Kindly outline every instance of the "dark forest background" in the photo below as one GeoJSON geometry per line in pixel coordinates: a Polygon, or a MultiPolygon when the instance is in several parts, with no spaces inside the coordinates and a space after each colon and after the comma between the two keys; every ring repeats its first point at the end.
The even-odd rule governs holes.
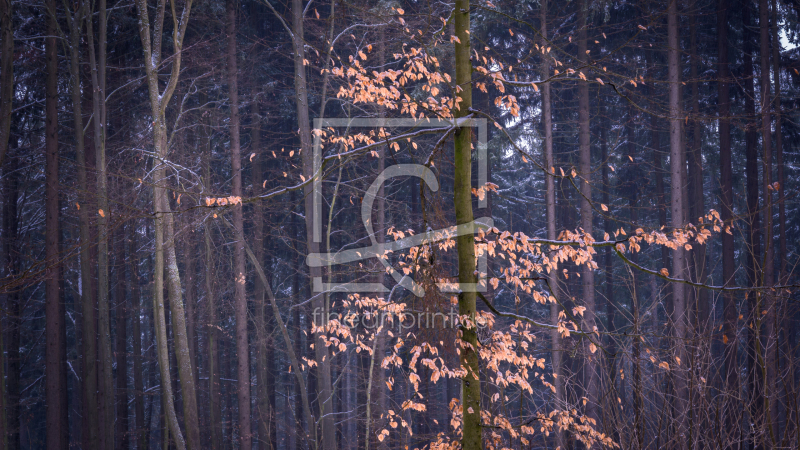
{"type": "MultiPolygon", "coordinates": [[[[800,318],[798,304],[800,117],[800,4],[795,0],[550,1],[241,0],[0,0],[0,161],[2,197],[0,307],[0,449],[142,449],[597,448],[800,448],[800,318]],[[393,164],[424,164],[437,174],[441,189],[433,191],[418,179],[394,178],[379,191],[371,217],[378,243],[451,226],[464,217],[454,204],[465,184],[459,152],[462,133],[454,125],[423,133],[413,126],[336,127],[322,135],[324,166],[317,172],[312,160],[315,118],[454,118],[486,119],[489,190],[473,195],[474,217],[492,217],[495,229],[475,242],[533,242],[540,247],[501,248],[490,256],[477,314],[495,321],[474,336],[481,363],[464,363],[464,328],[394,321],[383,330],[346,322],[347,312],[369,317],[387,311],[448,314],[465,306],[468,297],[440,291],[436,281],[457,281],[465,253],[433,244],[391,253],[388,262],[426,288],[424,298],[400,287],[377,260],[309,268],[306,255],[363,248],[371,243],[360,212],[368,188],[379,172],[393,164]],[[478,402],[480,448],[468,442],[471,421],[462,421],[464,394],[478,402]],[[386,291],[352,296],[323,286],[352,281],[385,285],[386,291]],[[322,240],[311,238],[312,180],[320,180],[322,240]],[[477,394],[466,393],[467,367],[480,376],[477,394]],[[314,329],[320,310],[343,328],[314,329]],[[454,109],[447,100],[468,95],[473,109],[454,109]],[[467,11],[469,33],[454,27],[467,11]]],[[[477,189],[477,147],[473,147],[471,188],[477,189]]]]}

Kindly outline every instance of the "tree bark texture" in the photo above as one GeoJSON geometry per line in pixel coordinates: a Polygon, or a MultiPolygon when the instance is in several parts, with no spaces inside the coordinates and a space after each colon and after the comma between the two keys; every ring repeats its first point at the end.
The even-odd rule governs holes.
{"type": "MultiPolygon", "coordinates": [[[[669,3],[668,12],[668,65],[670,136],[670,187],[671,195],[670,202],[671,226],[676,232],[680,232],[685,224],[684,213],[684,184],[685,162],[682,138],[682,121],[680,89],[681,77],[679,31],[677,1],[669,3]]],[[[676,370],[672,371],[675,390],[675,404],[673,409],[676,415],[676,436],[672,439],[676,448],[687,448],[690,439],[687,424],[688,391],[684,368],[688,362],[684,341],[687,329],[687,318],[686,291],[683,285],[674,285],[672,291],[672,317],[674,356],[682,361],[674,366],[676,370]]],[[[685,278],[687,271],[687,264],[684,247],[680,244],[672,253],[672,277],[685,278]]]]}
{"type": "MultiPolygon", "coordinates": [[[[477,332],[475,324],[476,306],[476,292],[472,289],[463,289],[476,283],[475,268],[475,243],[471,225],[473,220],[471,172],[472,128],[462,125],[455,131],[454,180],[454,205],[457,225],[467,227],[467,232],[457,238],[456,245],[458,256],[458,279],[463,288],[458,296],[459,316],[471,318],[472,324],[460,327],[461,338],[459,344],[461,368],[467,371],[462,378],[462,387],[463,429],[461,448],[465,450],[473,450],[482,449],[480,378],[477,332]]],[[[458,39],[455,43],[455,82],[461,89],[458,95],[460,101],[454,115],[457,120],[470,114],[469,110],[472,106],[472,64],[470,58],[470,0],[456,0],[454,14],[455,34],[458,39]]]]}

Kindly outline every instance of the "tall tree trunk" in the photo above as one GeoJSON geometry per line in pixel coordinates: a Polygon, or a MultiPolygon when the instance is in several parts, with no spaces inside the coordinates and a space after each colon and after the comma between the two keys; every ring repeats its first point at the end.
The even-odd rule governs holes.
{"type": "Polygon", "coordinates": [[[13,59],[14,61],[14,46],[12,12],[12,0],[0,0],[1,7],[0,10],[0,52],[0,168],[3,167],[9,144],[14,86],[13,59]]]}
{"type": "MultiPolygon", "coordinates": [[[[467,226],[467,232],[457,237],[458,267],[458,279],[460,284],[469,286],[476,283],[474,238],[471,224],[473,220],[471,184],[471,171],[472,131],[470,127],[459,127],[455,133],[454,203],[457,226],[467,226]]],[[[465,450],[473,450],[482,449],[480,389],[477,331],[475,327],[465,327],[460,327],[462,345],[460,356],[461,367],[467,371],[462,379],[463,434],[461,448],[465,450]]],[[[456,84],[461,87],[459,108],[454,113],[456,119],[469,115],[472,104],[472,82],[471,78],[472,64],[470,60],[470,0],[456,0],[454,15],[455,34],[458,39],[455,43],[455,73],[456,84]]],[[[476,313],[476,293],[472,289],[462,290],[458,296],[459,315],[474,318],[476,313]]]]}
{"type": "MultiPolygon", "coordinates": [[[[764,217],[764,237],[765,249],[763,278],[764,286],[774,286],[774,263],[772,183],[772,149],[771,84],[770,45],[769,4],[768,0],[760,0],[759,4],[761,96],[760,95],[762,144],[763,148],[763,170],[762,177],[765,208],[764,217]]],[[[764,347],[764,387],[765,445],[770,448],[776,445],[777,439],[778,411],[775,396],[777,389],[776,365],[777,361],[777,315],[775,297],[770,291],[763,291],[763,306],[757,309],[758,317],[765,323],[763,343],[764,347]]]]}
{"type": "Polygon", "coordinates": [[[83,395],[82,399],[84,428],[83,444],[89,448],[100,448],[98,432],[99,422],[97,407],[97,375],[96,320],[94,294],[94,279],[92,274],[90,248],[91,244],[90,232],[87,169],[82,111],[82,93],[80,75],[81,36],[86,8],[85,4],[80,3],[74,11],[68,11],[68,22],[70,33],[70,73],[76,160],[79,195],[77,205],[79,218],[80,252],[81,305],[82,327],[82,381],[83,395]]]}
{"type": "MultiPolygon", "coordinates": [[[[313,155],[308,93],[305,65],[305,47],[303,17],[303,0],[292,0],[292,43],[294,51],[294,82],[298,122],[301,146],[303,173],[306,180],[314,176],[313,155]]],[[[314,424],[308,423],[317,446],[323,443],[326,449],[336,450],[335,424],[332,408],[332,394],[330,356],[320,333],[315,333],[314,342],[314,350],[316,362],[318,401],[320,405],[320,413],[321,435],[317,436],[314,424]]],[[[314,208],[312,183],[307,183],[304,188],[305,198],[304,202],[307,249],[308,253],[319,253],[321,236],[314,236],[314,208]]],[[[325,311],[325,296],[319,295],[312,300],[311,307],[317,311],[325,311]]],[[[311,267],[309,283],[321,276],[321,267],[311,267]]]]}
{"type": "MultiPolygon", "coordinates": [[[[680,86],[679,31],[677,1],[670,1],[668,9],[668,68],[670,129],[671,215],[671,225],[677,232],[684,227],[684,182],[685,162],[681,136],[682,126],[680,104],[680,86]]],[[[687,423],[688,388],[682,365],[676,364],[672,372],[675,386],[676,436],[674,440],[676,448],[686,448],[689,438],[687,423]]],[[[687,311],[684,285],[674,284],[672,291],[672,319],[675,353],[675,357],[680,359],[684,365],[688,363],[684,342],[687,328],[687,311]]],[[[684,246],[680,245],[673,251],[672,268],[673,276],[680,279],[686,278],[687,268],[684,246]]]]}
{"type": "MultiPolygon", "coordinates": [[[[8,407],[4,412],[7,418],[6,425],[6,448],[10,450],[17,450],[21,448],[20,435],[20,321],[21,300],[19,291],[13,290],[6,294],[5,314],[6,320],[4,326],[7,332],[6,341],[6,362],[7,368],[5,389],[8,407]]],[[[17,172],[19,164],[16,158],[10,157],[3,169],[4,206],[3,217],[3,243],[5,259],[6,277],[12,279],[20,274],[20,258],[18,245],[19,229],[18,204],[19,198],[19,176],[17,172]]]]}
{"type": "MultiPolygon", "coordinates": [[[[298,377],[293,384],[294,407],[295,413],[294,417],[295,443],[295,450],[304,450],[303,436],[308,440],[308,436],[315,432],[313,423],[306,423],[309,428],[307,433],[304,428],[304,415],[302,409],[302,392],[305,387],[302,380],[298,377]]],[[[303,355],[302,338],[302,332],[303,328],[300,317],[300,299],[299,294],[300,276],[299,271],[294,275],[293,284],[294,288],[292,292],[296,294],[294,312],[293,310],[292,321],[295,328],[294,344],[294,350],[297,355],[303,355]]],[[[291,369],[296,372],[297,368],[294,367],[291,369]]]]}
{"type": "MultiPolygon", "coordinates": [[[[697,224],[699,219],[704,213],[702,138],[703,125],[700,120],[699,83],[697,45],[697,17],[693,13],[690,18],[690,44],[691,112],[695,119],[691,121],[686,151],[688,163],[687,183],[688,199],[688,213],[687,222],[697,224]]],[[[690,430],[692,441],[689,445],[696,446],[702,430],[706,429],[704,422],[706,417],[698,407],[697,403],[702,398],[693,387],[698,385],[699,371],[695,369],[708,367],[710,354],[705,351],[712,349],[703,345],[704,340],[696,340],[691,352],[687,352],[690,366],[689,376],[690,388],[690,430]]],[[[710,314],[707,289],[687,288],[687,304],[692,310],[690,327],[694,339],[704,338],[704,330],[713,328],[713,323],[709,323],[710,314]]],[[[698,283],[705,284],[706,277],[705,245],[696,242],[687,254],[687,262],[691,279],[698,283]]]]}
{"type": "Polygon", "coordinates": [[[109,303],[109,236],[108,219],[110,215],[108,202],[106,149],[107,111],[105,99],[106,73],[106,0],[98,0],[98,54],[95,53],[95,40],[93,28],[93,14],[87,14],[86,21],[89,49],[89,59],[91,71],[92,97],[92,119],[94,131],[93,142],[95,151],[97,210],[97,227],[98,239],[97,243],[98,317],[97,324],[99,371],[98,376],[99,428],[100,449],[114,449],[114,396],[109,303]]]}
{"type": "MultiPolygon", "coordinates": [[[[703,125],[700,119],[700,100],[698,67],[699,59],[697,52],[697,30],[696,17],[693,13],[691,19],[690,44],[691,48],[690,65],[690,74],[692,81],[691,106],[695,120],[691,120],[691,138],[688,150],[688,173],[689,213],[688,222],[696,224],[700,216],[705,215],[703,173],[702,142],[703,125]]],[[[707,271],[705,262],[706,246],[699,243],[694,243],[689,260],[692,270],[691,276],[693,280],[703,285],[706,281],[707,271]]],[[[698,289],[694,292],[696,304],[697,323],[698,331],[706,329],[710,314],[708,302],[708,289],[698,289]]]]}
{"type": "MultiPolygon", "coordinates": [[[[545,82],[542,86],[542,111],[545,159],[546,214],[547,220],[547,240],[557,240],[556,221],[555,166],[553,151],[553,140],[551,84],[545,82]]],[[[555,389],[554,398],[554,408],[559,409],[564,407],[564,385],[562,360],[563,358],[561,336],[557,328],[550,331],[551,353],[555,389]]],[[[547,45],[548,33],[547,29],[548,21],[548,0],[542,0],[540,6],[540,31],[542,35],[542,47],[547,45]]],[[[548,275],[549,284],[555,297],[559,297],[558,286],[558,277],[556,271],[551,271],[548,275]]],[[[550,320],[553,325],[557,325],[559,321],[559,304],[553,301],[550,305],[550,320]]],[[[550,65],[548,57],[542,56],[541,78],[547,80],[550,76],[550,65]]],[[[564,430],[555,430],[555,446],[565,448],[564,430]]]]}
{"type": "MultiPolygon", "coordinates": [[[[775,120],[775,152],[777,161],[778,227],[778,260],[780,265],[778,272],[778,284],[787,284],[787,265],[786,214],[785,187],[782,123],[781,81],[781,68],[780,41],[778,33],[779,25],[778,21],[777,0],[772,0],[771,5],[772,60],[774,91],[773,112],[775,120]]],[[[776,348],[791,348],[793,340],[788,339],[792,329],[790,314],[783,300],[774,308],[776,316],[775,342],[776,348]],[[780,340],[781,330],[783,330],[784,338],[780,340]]],[[[794,395],[795,388],[794,377],[790,375],[788,386],[784,395],[789,396],[794,395]]],[[[784,440],[789,434],[790,427],[789,423],[791,419],[786,418],[784,429],[784,440]]],[[[781,363],[781,352],[776,352],[776,370],[780,371],[781,363]]],[[[776,429],[775,434],[776,440],[782,434],[776,429]]],[[[775,408],[779,407],[776,398],[775,408]]],[[[792,415],[787,410],[787,416],[792,415]]],[[[790,363],[788,367],[793,367],[790,363]]]]}
{"type": "MultiPolygon", "coordinates": [[[[265,287],[259,277],[255,281],[254,297],[256,302],[255,309],[256,353],[257,401],[258,433],[259,449],[263,445],[272,450],[277,449],[277,441],[275,425],[274,402],[271,401],[275,389],[272,370],[274,364],[273,347],[268,329],[272,325],[268,317],[265,287]]],[[[252,123],[251,128],[251,151],[254,156],[251,168],[252,195],[257,195],[262,192],[265,180],[263,162],[266,153],[261,150],[261,124],[257,99],[253,99],[251,106],[252,123]]],[[[262,202],[255,202],[253,209],[253,238],[255,257],[260,261],[264,262],[264,225],[265,217],[262,202]]]]}
{"type": "MultiPolygon", "coordinates": [[[[730,116],[730,104],[728,54],[728,11],[729,3],[725,0],[718,0],[717,6],[718,46],[718,103],[720,159],[721,218],[726,226],[731,226],[733,218],[733,177],[731,147],[730,116]]],[[[739,392],[738,357],[738,314],[735,295],[730,292],[723,292],[723,328],[724,362],[725,366],[723,386],[726,394],[725,399],[736,398],[739,392]]],[[[724,449],[733,449],[739,437],[739,421],[734,401],[727,399],[722,409],[723,416],[719,430],[722,435],[721,441],[724,449]]],[[[724,285],[735,283],[734,241],[733,234],[723,230],[721,235],[722,247],[722,280],[724,285]]]]}
{"type": "Polygon", "coordinates": [[[787,258],[788,260],[786,233],[786,218],[784,166],[783,156],[781,86],[781,66],[780,43],[778,32],[777,0],[772,0],[772,46],[774,95],[775,139],[775,153],[777,158],[779,215],[779,246],[778,259],[780,263],[779,272],[779,283],[783,284],[787,275],[787,258]]]}
{"type": "Polygon", "coordinates": [[[46,300],[45,304],[46,326],[45,388],[46,392],[47,450],[63,449],[64,435],[67,431],[63,427],[62,414],[67,405],[62,403],[61,381],[63,368],[61,355],[63,322],[65,318],[61,313],[60,303],[59,260],[59,161],[58,134],[58,88],[57,84],[58,59],[56,41],[57,26],[56,19],[56,0],[46,0],[48,36],[45,41],[45,52],[47,72],[46,88],[45,169],[45,213],[46,229],[45,244],[47,267],[45,275],[46,300]]]}
{"type": "Polygon", "coordinates": [[[196,260],[195,256],[196,246],[196,242],[194,216],[193,212],[187,212],[187,218],[189,222],[186,232],[184,243],[185,277],[186,318],[187,338],[189,345],[189,354],[194,375],[195,380],[199,383],[199,366],[197,358],[197,346],[196,325],[197,319],[196,260]]]}
{"type": "MultiPolygon", "coordinates": [[[[752,30],[751,7],[750,2],[744,2],[742,7],[743,47],[743,77],[745,105],[745,131],[746,163],[745,167],[748,226],[747,231],[746,267],[750,286],[760,286],[761,263],[761,229],[760,222],[758,158],[756,123],[753,58],[755,51],[753,43],[758,39],[752,30]]],[[[763,415],[762,379],[761,372],[757,368],[757,356],[760,352],[757,341],[760,332],[753,321],[757,318],[755,314],[758,309],[757,295],[750,292],[747,296],[748,320],[747,355],[748,390],[752,407],[748,409],[750,423],[760,425],[763,415]]],[[[757,437],[751,434],[748,438],[754,444],[757,437]]],[[[750,432],[754,432],[752,426],[750,432]]]]}
{"type": "MultiPolygon", "coordinates": [[[[375,371],[374,390],[375,404],[380,415],[374,420],[377,430],[379,426],[384,426],[378,421],[388,408],[387,404],[386,381],[386,370],[381,366],[386,352],[386,333],[380,332],[374,337],[375,341],[374,362],[375,371]]],[[[376,202],[376,218],[374,222],[376,227],[376,240],[381,245],[385,243],[386,231],[385,183],[382,183],[378,190],[376,202]]],[[[378,58],[379,67],[384,68],[386,63],[386,41],[385,30],[383,26],[379,29],[378,58]]],[[[385,167],[386,162],[385,145],[378,148],[378,174],[382,173],[385,167]]],[[[379,269],[376,273],[376,283],[383,285],[386,272],[379,269]]],[[[387,450],[389,446],[389,439],[384,439],[377,444],[378,450],[387,450]]],[[[385,107],[379,106],[379,119],[384,119],[386,115],[385,107]]],[[[328,239],[328,250],[330,253],[330,239],[328,239]]],[[[427,380],[424,376],[422,382],[426,384],[427,380]]],[[[392,300],[387,296],[386,301],[392,300]]],[[[327,235],[330,236],[330,228],[327,235]]]]}
{"type": "Polygon", "coordinates": [[[162,92],[157,69],[162,62],[161,45],[166,0],[158,0],[157,15],[154,23],[152,40],[147,0],[136,0],[136,6],[139,23],[140,36],[144,52],[145,68],[153,123],[152,127],[154,136],[153,204],[155,212],[155,233],[154,308],[162,386],[170,429],[179,450],[200,448],[199,428],[194,373],[190,355],[181,285],[175,248],[174,220],[167,195],[166,167],[163,162],[168,156],[168,141],[166,117],[166,109],[177,85],[181,67],[182,48],[193,0],[186,0],[180,18],[174,17],[175,30],[172,35],[172,45],[174,52],[171,58],[172,71],[162,92]],[[168,272],[167,284],[181,388],[183,395],[183,405],[186,435],[185,443],[174,409],[170,379],[163,295],[165,261],[168,272]]]}
{"type": "MultiPolygon", "coordinates": [[[[580,204],[581,227],[586,235],[590,236],[593,232],[593,222],[591,178],[592,168],[591,157],[589,96],[589,87],[587,82],[579,82],[578,89],[579,153],[579,168],[580,176],[579,185],[581,197],[580,204]]],[[[599,379],[597,359],[600,354],[589,350],[589,342],[586,342],[583,366],[586,398],[588,399],[585,412],[588,417],[598,421],[598,399],[599,379]]],[[[594,269],[590,263],[582,266],[581,270],[582,302],[586,309],[583,315],[582,328],[589,331],[595,329],[596,319],[594,269]]],[[[578,57],[582,64],[586,64],[588,60],[587,51],[587,27],[588,1],[584,0],[578,4],[578,57]]]]}
{"type": "MultiPolygon", "coordinates": [[[[627,158],[631,163],[630,169],[625,172],[629,175],[625,181],[624,190],[627,191],[629,215],[630,223],[634,226],[639,223],[639,216],[638,195],[639,191],[638,168],[636,162],[636,150],[635,131],[636,127],[635,112],[634,107],[628,107],[629,124],[626,128],[627,158]]],[[[640,339],[633,337],[632,342],[633,390],[632,394],[634,411],[634,426],[637,448],[643,448],[643,436],[644,428],[642,424],[643,395],[642,376],[640,362],[641,352],[640,339]]],[[[634,337],[642,334],[641,311],[638,293],[636,273],[631,271],[630,275],[631,295],[631,314],[634,337]]],[[[633,262],[638,264],[638,253],[632,253],[629,258],[633,262]]],[[[606,232],[610,234],[610,225],[607,219],[606,232]]],[[[624,389],[620,389],[623,399],[625,394],[624,389]]],[[[603,195],[607,195],[607,188],[603,195]]]]}
{"type": "MultiPolygon", "coordinates": [[[[11,0],[0,0],[2,4],[0,11],[0,57],[0,171],[4,170],[5,160],[9,148],[14,86],[13,61],[14,42],[13,35],[12,4],[11,0]]],[[[5,350],[6,321],[0,318],[0,445],[4,449],[8,449],[8,432],[7,409],[9,405],[7,398],[5,384],[6,375],[5,366],[5,361],[2,354],[5,350]]],[[[2,262],[6,264],[5,258],[10,255],[4,253],[2,262]]],[[[2,275],[7,275],[4,271],[2,275]]]]}
{"type": "Polygon", "coordinates": [[[126,450],[129,445],[128,389],[127,382],[128,363],[127,354],[127,318],[128,302],[126,296],[127,291],[125,238],[124,227],[120,227],[115,244],[116,260],[115,268],[116,276],[116,286],[114,299],[116,303],[115,314],[115,324],[116,332],[115,336],[116,370],[116,402],[115,445],[116,450],[126,450]]]}
{"type": "MultiPolygon", "coordinates": [[[[238,411],[239,449],[244,450],[251,450],[250,397],[250,374],[248,330],[248,313],[246,291],[244,242],[239,241],[243,238],[243,206],[240,202],[233,206],[233,223],[237,238],[234,250],[234,273],[235,277],[234,300],[234,308],[236,336],[237,370],[238,385],[237,389],[238,411]]],[[[240,148],[240,126],[238,92],[238,80],[236,34],[236,0],[226,0],[227,63],[228,85],[230,105],[230,141],[232,177],[232,196],[241,198],[242,194],[242,172],[240,148]]]]}
{"type": "Polygon", "coordinates": [[[142,308],[140,289],[138,245],[136,221],[131,221],[128,230],[128,241],[130,246],[127,253],[129,257],[125,262],[129,267],[129,281],[131,296],[131,325],[132,329],[133,361],[134,407],[135,423],[134,438],[137,449],[147,448],[147,433],[145,427],[145,415],[142,353],[142,330],[141,326],[142,308]]]}
{"type": "MultiPolygon", "coordinates": [[[[215,282],[214,250],[212,244],[211,228],[212,224],[211,218],[207,217],[204,224],[205,292],[207,310],[205,327],[207,334],[206,349],[208,353],[207,357],[208,383],[208,400],[210,404],[208,409],[211,440],[210,447],[214,450],[220,450],[222,446],[222,417],[221,413],[219,357],[219,336],[217,322],[217,306],[214,286],[215,282]]],[[[204,135],[205,149],[203,153],[204,163],[204,183],[207,188],[212,187],[211,172],[211,154],[210,135],[205,131],[204,135]]]]}

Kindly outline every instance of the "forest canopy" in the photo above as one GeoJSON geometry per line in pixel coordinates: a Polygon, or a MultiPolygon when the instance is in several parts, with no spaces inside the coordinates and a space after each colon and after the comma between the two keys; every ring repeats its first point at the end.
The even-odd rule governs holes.
{"type": "Polygon", "coordinates": [[[800,448],[800,311],[798,307],[800,212],[797,181],[800,161],[800,4],[795,0],[687,0],[645,1],[451,0],[0,0],[0,449],[296,449],[590,449],[800,448]]]}

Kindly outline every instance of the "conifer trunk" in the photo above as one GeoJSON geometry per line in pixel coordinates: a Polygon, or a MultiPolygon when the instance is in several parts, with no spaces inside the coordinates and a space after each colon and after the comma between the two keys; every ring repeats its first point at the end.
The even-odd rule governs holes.
{"type": "MultiPolygon", "coordinates": [[[[215,276],[211,230],[212,222],[210,217],[205,220],[204,230],[205,280],[206,302],[207,312],[206,316],[207,346],[208,393],[209,409],[208,407],[210,433],[211,437],[210,448],[214,450],[220,450],[222,446],[222,425],[219,356],[219,335],[217,325],[217,305],[214,287],[215,276]]],[[[211,186],[210,167],[209,156],[205,156],[205,186],[211,186]]],[[[211,148],[209,144],[207,155],[210,154],[211,148]]]]}
{"type": "Polygon", "coordinates": [[[106,151],[106,128],[107,128],[105,95],[106,77],[106,0],[98,0],[98,18],[97,55],[95,51],[95,39],[92,13],[86,16],[87,35],[92,90],[92,121],[94,132],[93,140],[95,155],[97,208],[97,289],[98,295],[97,324],[99,372],[98,378],[99,444],[102,449],[114,449],[114,398],[109,300],[109,236],[108,219],[110,215],[108,203],[106,151]]]}
{"type": "MultiPolygon", "coordinates": [[[[763,285],[769,287],[774,286],[774,263],[773,218],[772,152],[771,81],[770,49],[769,0],[760,0],[759,5],[761,94],[760,102],[763,167],[762,178],[765,208],[764,217],[764,237],[765,249],[763,269],[763,285]]],[[[778,390],[776,384],[777,344],[777,315],[775,297],[771,291],[763,291],[762,300],[764,305],[756,310],[759,318],[756,323],[764,322],[763,352],[764,366],[762,370],[764,378],[763,396],[765,420],[765,446],[772,448],[777,443],[778,410],[775,395],[778,390]]]]}
{"type": "MultiPolygon", "coordinates": [[[[233,224],[237,238],[234,250],[234,313],[236,325],[237,387],[239,442],[239,450],[250,450],[252,441],[250,415],[250,374],[248,328],[248,311],[246,294],[245,261],[243,234],[243,206],[240,202],[233,206],[233,224]]],[[[236,0],[226,0],[227,70],[230,107],[230,143],[232,178],[232,196],[242,197],[242,172],[240,142],[240,125],[238,91],[237,47],[236,42],[236,0]]]]}
{"type": "MultiPolygon", "coordinates": [[[[21,296],[19,292],[12,291],[6,294],[6,315],[5,326],[7,331],[6,340],[6,362],[7,368],[5,386],[8,407],[4,412],[7,416],[5,443],[7,450],[17,450],[21,448],[20,433],[20,323],[21,296]]],[[[5,267],[4,276],[9,277],[18,276],[20,271],[20,261],[18,244],[19,230],[18,204],[20,191],[18,169],[19,164],[16,158],[10,158],[3,170],[3,197],[4,201],[3,222],[3,252],[5,256],[5,267]]]]}
{"type": "Polygon", "coordinates": [[[131,319],[133,354],[134,413],[135,419],[134,439],[138,450],[147,447],[147,431],[145,427],[145,413],[143,373],[141,325],[142,309],[142,303],[140,289],[138,245],[136,224],[134,220],[128,228],[128,240],[130,247],[128,252],[129,258],[126,262],[129,266],[131,301],[131,319]]]}
{"type": "MultiPolygon", "coordinates": [[[[718,0],[717,6],[718,44],[718,101],[720,160],[721,219],[726,225],[730,225],[733,218],[733,177],[731,147],[729,74],[728,59],[728,1],[718,0]]],[[[739,392],[738,355],[738,314],[735,296],[729,292],[723,292],[723,324],[722,337],[724,348],[724,383],[721,384],[729,395],[739,392]]],[[[732,401],[727,400],[722,409],[723,415],[720,430],[722,437],[723,448],[729,449],[736,448],[732,443],[738,439],[739,420],[732,401]]],[[[721,235],[722,247],[722,280],[724,285],[735,284],[734,235],[723,231],[721,235]]]]}
{"type": "Polygon", "coordinates": [[[62,429],[63,425],[62,416],[67,405],[63,403],[61,380],[63,367],[61,353],[63,342],[62,329],[65,318],[61,313],[60,303],[61,299],[59,276],[60,272],[59,257],[59,175],[58,109],[58,59],[56,43],[57,24],[56,19],[56,0],[46,1],[48,36],[45,41],[45,54],[47,71],[46,90],[45,166],[45,246],[47,266],[45,277],[46,352],[45,363],[46,417],[48,423],[46,441],[48,450],[62,449],[65,442],[66,429],[62,429]]]}
{"type": "MultiPolygon", "coordinates": [[[[4,170],[5,160],[9,148],[12,107],[12,99],[14,90],[13,57],[14,46],[12,14],[12,0],[0,0],[0,43],[0,171],[4,170]]],[[[4,449],[8,449],[8,416],[6,411],[9,405],[7,398],[5,386],[6,372],[4,359],[0,356],[0,445],[4,449]]],[[[5,351],[6,322],[0,319],[0,353],[5,351]]],[[[7,263],[6,259],[9,255],[4,252],[2,263],[7,263]]],[[[8,275],[4,270],[3,276],[8,275]]],[[[9,200],[4,199],[4,203],[9,200]]]]}
{"type": "MultiPolygon", "coordinates": [[[[758,38],[752,30],[752,5],[748,2],[744,2],[742,9],[743,47],[743,73],[745,121],[745,152],[746,162],[745,166],[747,215],[747,231],[746,268],[750,286],[760,286],[761,258],[762,253],[760,216],[757,135],[757,127],[755,105],[754,101],[755,97],[753,59],[755,51],[753,44],[758,38]]],[[[762,388],[763,381],[756,357],[760,352],[758,341],[760,332],[755,326],[747,326],[747,385],[752,407],[747,411],[751,423],[760,423],[763,418],[763,405],[762,388]]],[[[750,292],[747,296],[747,321],[751,325],[756,318],[755,314],[758,309],[757,295],[750,292]]],[[[747,437],[749,444],[754,445],[756,438],[751,427],[747,437]]]]}
{"type": "Polygon", "coordinates": [[[128,369],[127,354],[127,318],[128,302],[126,298],[127,287],[125,271],[126,267],[126,260],[124,226],[120,228],[115,245],[116,259],[115,269],[116,277],[115,299],[116,303],[115,313],[115,322],[116,334],[115,338],[116,350],[116,412],[115,435],[115,449],[120,450],[127,450],[129,445],[129,433],[127,373],[128,369]]]}
{"type": "MultiPolygon", "coordinates": [[[[680,105],[680,75],[681,71],[679,55],[680,49],[677,1],[670,1],[668,9],[668,67],[669,99],[671,196],[670,200],[671,224],[674,230],[681,230],[684,225],[684,192],[685,154],[682,143],[682,125],[680,105]]],[[[673,409],[675,413],[676,435],[673,440],[675,448],[687,448],[690,438],[687,427],[688,401],[689,396],[684,368],[688,363],[684,341],[687,329],[687,309],[684,285],[674,285],[672,291],[672,319],[674,356],[680,359],[682,366],[677,363],[677,359],[670,362],[675,363],[672,372],[675,390],[675,403],[673,409]]],[[[673,251],[672,266],[672,277],[682,279],[687,277],[687,265],[684,247],[680,245],[673,251]]]]}
{"type": "MultiPolygon", "coordinates": [[[[593,222],[591,176],[592,170],[591,157],[589,96],[589,86],[587,82],[579,82],[578,89],[579,153],[579,168],[580,176],[579,185],[581,197],[579,202],[580,206],[581,227],[588,237],[593,234],[593,222]]],[[[584,378],[586,396],[588,400],[585,412],[588,417],[598,421],[598,395],[599,383],[597,358],[601,354],[590,351],[588,340],[584,345],[584,360],[583,364],[584,378]]],[[[594,275],[594,267],[590,264],[583,264],[581,270],[582,304],[586,309],[583,315],[582,328],[590,332],[596,327],[595,317],[596,313],[594,275]]],[[[588,4],[587,0],[582,0],[578,5],[578,58],[584,64],[588,63],[587,48],[587,22],[588,4]]]]}
{"type": "Polygon", "coordinates": [[[780,43],[778,32],[777,0],[772,0],[772,22],[771,26],[772,36],[772,47],[774,91],[774,95],[775,139],[775,150],[779,185],[777,190],[779,211],[779,236],[778,259],[780,263],[779,272],[779,283],[784,284],[787,273],[787,260],[788,256],[786,234],[786,203],[784,198],[785,190],[782,121],[781,86],[781,66],[780,43]]]}
{"type": "MultiPolygon", "coordinates": [[[[547,240],[557,240],[556,221],[556,204],[554,168],[552,112],[551,83],[543,83],[542,88],[542,113],[544,133],[546,207],[547,227],[547,240]]],[[[554,397],[554,407],[558,409],[564,407],[564,389],[561,336],[556,328],[550,331],[552,365],[553,369],[555,390],[554,397]]],[[[543,38],[541,44],[543,46],[548,46],[548,0],[542,0],[540,6],[540,30],[543,38]]],[[[548,275],[548,281],[554,296],[559,297],[558,280],[557,271],[551,271],[548,275]]],[[[557,325],[559,321],[559,304],[553,301],[550,305],[550,320],[553,325],[557,325]]],[[[550,77],[550,62],[546,55],[542,57],[541,79],[545,80],[550,77]]],[[[564,431],[555,430],[555,447],[565,447],[564,431]]]]}
{"type": "Polygon", "coordinates": [[[8,151],[13,100],[14,84],[13,62],[14,58],[14,46],[12,12],[12,0],[0,0],[1,7],[0,10],[0,52],[0,168],[2,168],[8,151]]]}
{"type": "Polygon", "coordinates": [[[87,164],[83,128],[81,83],[80,78],[81,37],[86,6],[80,2],[75,11],[71,11],[68,20],[70,35],[70,64],[71,94],[78,186],[79,190],[78,205],[80,248],[80,260],[82,336],[82,392],[83,429],[86,433],[82,436],[83,444],[90,448],[99,448],[99,421],[97,408],[96,319],[93,293],[95,289],[91,266],[90,245],[90,227],[88,214],[90,209],[88,194],[87,164]]]}
{"type": "MultiPolygon", "coordinates": [[[[275,426],[274,395],[275,384],[272,369],[274,365],[274,356],[270,330],[271,322],[271,310],[267,310],[265,287],[260,278],[256,278],[254,297],[256,302],[255,321],[257,339],[256,346],[256,371],[257,381],[258,433],[259,446],[264,445],[273,450],[277,449],[277,438],[275,426]]],[[[263,161],[266,155],[261,148],[261,124],[257,99],[253,99],[251,106],[252,123],[251,128],[251,150],[255,155],[252,165],[251,183],[253,196],[263,192],[264,180],[264,172],[263,161]]],[[[262,202],[255,202],[253,210],[253,240],[256,259],[264,263],[264,210],[262,202]]]]}

